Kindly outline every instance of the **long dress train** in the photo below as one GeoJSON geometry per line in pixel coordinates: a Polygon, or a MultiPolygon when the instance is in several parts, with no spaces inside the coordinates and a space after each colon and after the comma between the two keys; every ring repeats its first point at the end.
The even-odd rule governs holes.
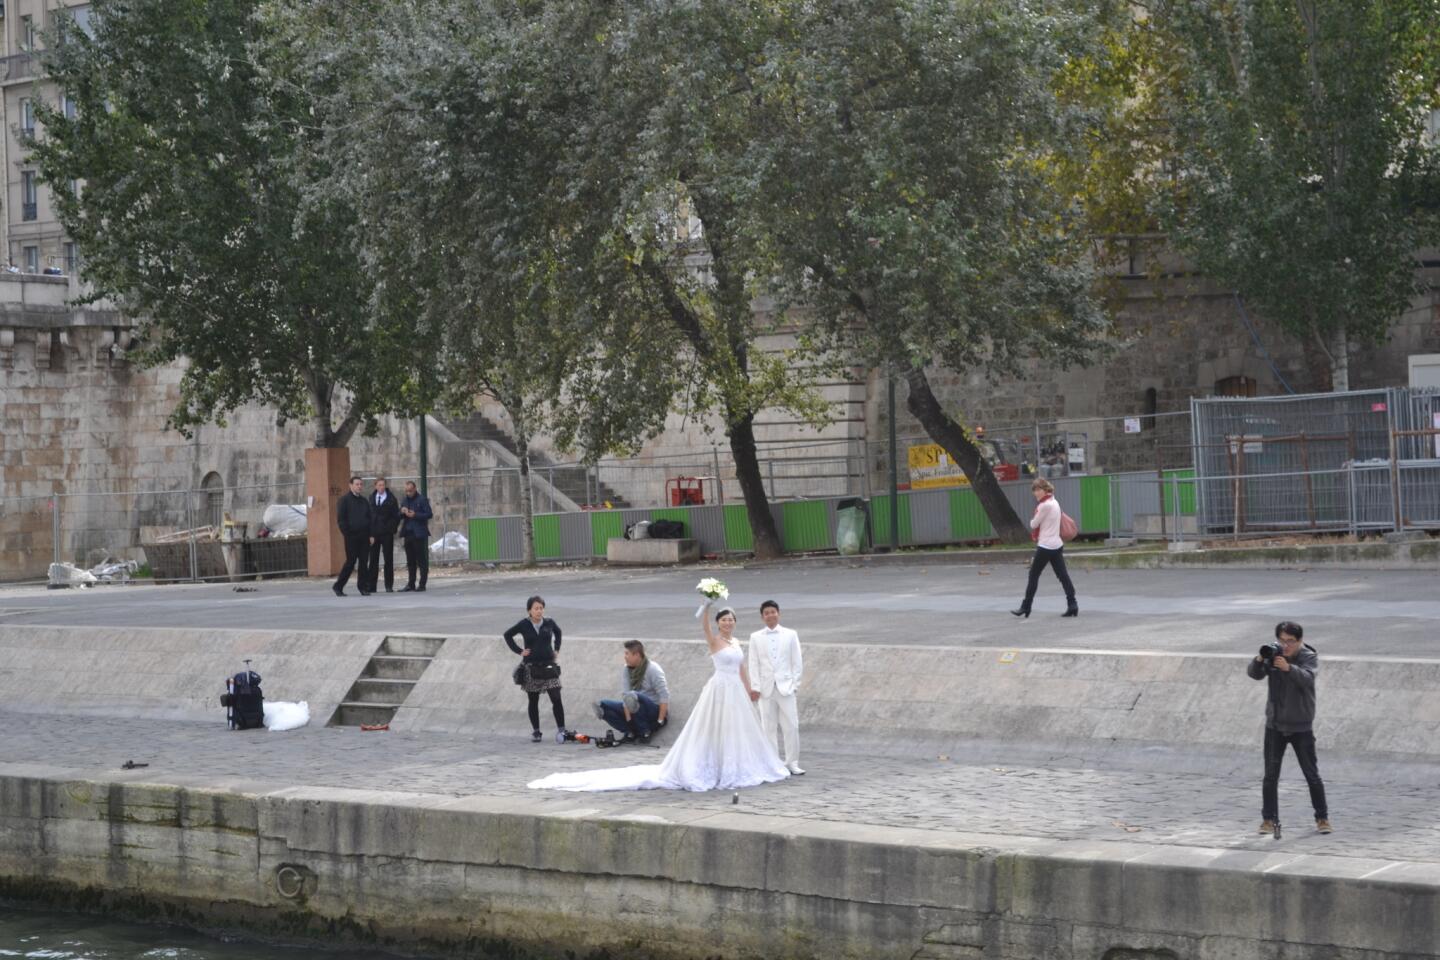
{"type": "Polygon", "coordinates": [[[715,671],[706,683],[686,724],[662,763],[568,773],[556,773],[528,784],[529,788],[577,791],[600,791],[662,789],[701,791],[747,787],[784,779],[790,775],[772,743],[766,739],[740,675],[743,654],[738,646],[732,645],[711,655],[715,671]]]}

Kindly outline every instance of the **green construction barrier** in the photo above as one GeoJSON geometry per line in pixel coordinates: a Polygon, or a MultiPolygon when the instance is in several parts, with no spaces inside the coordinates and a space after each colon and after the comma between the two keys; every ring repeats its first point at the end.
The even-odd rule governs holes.
{"type": "Polygon", "coordinates": [[[498,518],[472,518],[469,522],[469,559],[478,562],[495,562],[499,560],[498,533],[498,518]]]}
{"type": "Polygon", "coordinates": [[[782,546],[787,553],[828,549],[834,546],[829,525],[827,501],[795,501],[783,503],[781,508],[782,520],[782,546]]]}

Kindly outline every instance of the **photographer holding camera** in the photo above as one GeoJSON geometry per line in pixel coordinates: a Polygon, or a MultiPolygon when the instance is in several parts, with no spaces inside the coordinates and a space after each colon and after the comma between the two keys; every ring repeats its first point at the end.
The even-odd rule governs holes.
{"type": "Polygon", "coordinates": [[[1251,679],[1268,681],[1264,751],[1265,768],[1262,790],[1262,822],[1258,833],[1275,835],[1278,818],[1278,782],[1287,743],[1292,747],[1308,784],[1318,833],[1331,833],[1324,786],[1318,771],[1313,723],[1316,703],[1315,681],[1319,665],[1318,655],[1313,647],[1302,643],[1303,629],[1299,624],[1284,620],[1275,627],[1276,643],[1263,645],[1259,653],[1246,667],[1251,679]]]}

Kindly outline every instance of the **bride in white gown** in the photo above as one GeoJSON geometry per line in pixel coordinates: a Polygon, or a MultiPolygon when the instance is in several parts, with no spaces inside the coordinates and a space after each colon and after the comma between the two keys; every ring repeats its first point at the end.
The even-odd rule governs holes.
{"type": "Polygon", "coordinates": [[[711,629],[707,606],[704,628],[714,668],[679,736],[661,763],[551,775],[528,784],[529,788],[586,791],[665,789],[701,791],[747,787],[784,779],[790,775],[773,744],[765,737],[752,703],[751,688],[745,669],[743,652],[733,636],[737,617],[728,607],[717,613],[718,634],[711,629]]]}

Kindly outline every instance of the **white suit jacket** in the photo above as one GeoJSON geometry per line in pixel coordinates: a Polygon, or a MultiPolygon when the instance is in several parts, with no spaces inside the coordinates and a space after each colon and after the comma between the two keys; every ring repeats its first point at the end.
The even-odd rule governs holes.
{"type": "Polygon", "coordinates": [[[798,634],[782,625],[772,634],[766,628],[751,633],[747,654],[747,669],[752,687],[764,697],[777,693],[782,696],[792,696],[800,684],[803,668],[801,649],[798,634]]]}

